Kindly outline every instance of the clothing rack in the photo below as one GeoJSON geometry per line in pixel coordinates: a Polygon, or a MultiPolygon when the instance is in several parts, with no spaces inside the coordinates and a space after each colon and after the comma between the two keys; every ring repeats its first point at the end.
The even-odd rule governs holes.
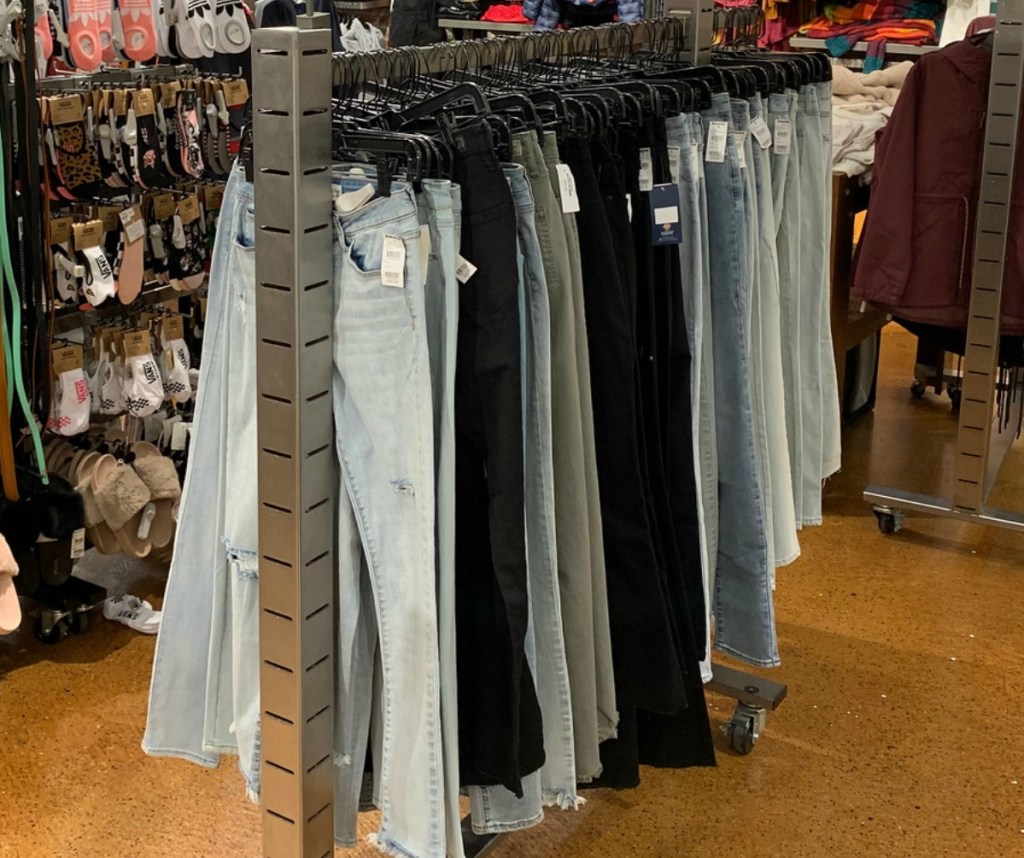
{"type": "Polygon", "coordinates": [[[1024,403],[1024,369],[1012,369],[1006,390],[1000,391],[999,351],[1001,306],[1016,151],[1019,141],[1020,101],[1024,80],[1024,0],[1000,0],[993,44],[981,184],[973,258],[973,280],[969,309],[964,374],[954,466],[955,483],[952,499],[930,496],[898,488],[867,486],[862,497],[872,505],[882,533],[892,533],[901,526],[905,509],[1024,532],[1024,512],[990,508],[986,504],[1006,454],[1018,434],[1024,403]],[[1008,413],[993,417],[993,410],[1001,393],[1008,413]]]}
{"type": "MultiPolygon", "coordinates": [[[[296,27],[258,29],[253,35],[253,160],[256,207],[256,272],[261,722],[263,855],[267,858],[328,858],[333,855],[333,717],[334,695],[333,634],[334,515],[337,478],[332,452],[334,444],[330,394],[333,350],[331,134],[332,85],[412,73],[437,73],[500,60],[575,54],[593,55],[607,48],[670,45],[689,51],[695,63],[708,62],[712,7],[708,0],[665,0],[669,17],[641,22],[358,55],[332,56],[327,14],[299,16],[296,27]]],[[[766,716],[785,697],[787,687],[744,672],[718,667],[708,688],[740,701],[728,730],[738,751],[749,752],[766,716]]],[[[464,841],[468,858],[482,855],[497,838],[474,836],[464,822],[464,841]]]]}

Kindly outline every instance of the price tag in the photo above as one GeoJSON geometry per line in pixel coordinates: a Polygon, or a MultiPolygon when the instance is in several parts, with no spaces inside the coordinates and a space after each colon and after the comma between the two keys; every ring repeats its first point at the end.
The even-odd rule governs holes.
{"type": "Polygon", "coordinates": [[[747,165],[745,153],[746,132],[735,132],[732,136],[735,147],[736,147],[740,169],[746,169],[747,165]]]}
{"type": "Polygon", "coordinates": [[[680,179],[681,147],[669,146],[667,150],[668,154],[670,174],[673,182],[678,183],[680,179]]]}
{"type": "Polygon", "coordinates": [[[790,155],[792,139],[792,121],[788,119],[776,119],[773,137],[774,139],[774,152],[778,155],[790,155]]]}
{"type": "Polygon", "coordinates": [[[751,123],[751,132],[760,145],[762,149],[769,149],[772,144],[772,137],[768,126],[763,117],[759,115],[751,123]]]}
{"type": "Polygon", "coordinates": [[[680,244],[682,240],[679,209],[679,189],[677,184],[666,183],[654,186],[648,198],[651,212],[652,234],[652,244],[656,246],[670,244],[680,244]]]}
{"type": "Polygon", "coordinates": [[[627,193],[626,198],[628,220],[632,223],[633,216],[632,203],[632,199],[631,194],[627,193]]]}
{"type": "Polygon", "coordinates": [[[713,121],[709,122],[705,155],[705,161],[713,163],[725,163],[728,129],[728,123],[723,121],[713,121]]]}
{"type": "Polygon", "coordinates": [[[653,187],[653,162],[650,148],[644,147],[639,150],[640,161],[639,174],[638,173],[640,191],[651,191],[653,187]]]}
{"type": "Polygon", "coordinates": [[[558,163],[556,168],[559,184],[561,203],[563,213],[575,213],[580,211],[580,205],[576,190],[575,180],[570,168],[566,164],[558,163]]]}
{"type": "Polygon", "coordinates": [[[477,269],[474,265],[460,255],[457,255],[457,265],[455,273],[456,278],[459,283],[464,284],[476,273],[477,269]]]}
{"type": "Polygon", "coordinates": [[[144,237],[145,231],[145,223],[142,218],[140,210],[135,206],[131,206],[120,212],[119,217],[124,227],[127,240],[130,245],[135,242],[144,237]]]}
{"type": "Polygon", "coordinates": [[[404,241],[399,237],[391,235],[384,235],[381,271],[381,283],[386,286],[400,288],[404,288],[405,249],[404,241]]]}
{"type": "Polygon", "coordinates": [[[174,424],[171,435],[170,447],[171,451],[183,451],[186,449],[188,436],[192,427],[192,423],[188,422],[179,422],[174,424]]]}
{"type": "Polygon", "coordinates": [[[71,559],[80,559],[85,554],[85,537],[86,535],[85,528],[79,528],[73,531],[70,548],[70,555],[71,559]]]}

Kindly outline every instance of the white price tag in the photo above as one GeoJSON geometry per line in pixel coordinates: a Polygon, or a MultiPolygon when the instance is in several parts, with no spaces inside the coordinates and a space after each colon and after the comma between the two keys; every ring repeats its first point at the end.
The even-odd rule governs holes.
{"type": "Polygon", "coordinates": [[[129,207],[120,212],[119,217],[125,229],[125,232],[128,243],[133,243],[141,239],[145,234],[145,223],[134,207],[129,207]]]}
{"type": "Polygon", "coordinates": [[[774,141],[774,152],[778,155],[790,155],[792,139],[792,122],[788,119],[776,119],[773,137],[774,141]]]}
{"type": "Polygon", "coordinates": [[[711,121],[708,126],[705,161],[713,163],[724,163],[726,155],[728,128],[728,123],[723,121],[711,121]]]}
{"type": "Polygon", "coordinates": [[[668,154],[670,174],[673,182],[679,184],[680,177],[681,147],[669,146],[667,150],[668,154]]]}
{"type": "Polygon", "coordinates": [[[460,284],[464,284],[476,273],[477,269],[474,265],[460,255],[457,256],[457,265],[455,273],[456,279],[460,284]]]}
{"type": "Polygon", "coordinates": [[[79,559],[85,554],[85,538],[86,534],[84,528],[78,528],[73,532],[71,540],[70,553],[71,559],[79,559]]]}
{"type": "Polygon", "coordinates": [[[640,191],[651,191],[653,188],[653,162],[650,148],[645,147],[640,149],[639,154],[640,158],[639,177],[639,187],[640,191]]]}
{"type": "Polygon", "coordinates": [[[763,150],[771,147],[772,143],[772,137],[768,126],[763,117],[759,115],[751,122],[751,132],[763,150]]]}
{"type": "Polygon", "coordinates": [[[746,169],[747,165],[745,153],[746,132],[736,132],[732,135],[734,144],[737,150],[739,165],[740,169],[746,169]]]}
{"type": "Polygon", "coordinates": [[[399,237],[392,235],[384,235],[381,268],[381,285],[398,288],[404,288],[404,275],[406,251],[404,241],[399,237]]]}
{"type": "Polygon", "coordinates": [[[580,205],[576,190],[575,180],[570,168],[565,164],[560,163],[555,165],[558,178],[561,204],[563,213],[575,213],[580,211],[580,205]]]}
{"type": "Polygon", "coordinates": [[[632,201],[631,194],[628,193],[625,195],[626,199],[628,219],[631,224],[633,216],[632,205],[632,201]]]}
{"type": "Polygon", "coordinates": [[[677,206],[654,208],[654,222],[659,225],[664,224],[674,224],[679,222],[679,210],[677,206]]]}

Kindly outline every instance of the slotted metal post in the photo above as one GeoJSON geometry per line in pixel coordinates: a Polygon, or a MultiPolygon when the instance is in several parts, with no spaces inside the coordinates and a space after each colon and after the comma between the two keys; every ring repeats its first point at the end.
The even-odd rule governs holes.
{"type": "Polygon", "coordinates": [[[260,617],[261,785],[264,858],[326,858],[333,855],[333,712],[334,690],[333,634],[334,508],[335,480],[331,386],[333,304],[330,147],[331,67],[328,15],[299,17],[299,27],[258,29],[253,35],[254,177],[255,183],[260,617]]]}
{"type": "Polygon", "coordinates": [[[1008,430],[994,436],[992,415],[997,392],[1001,305],[1020,114],[1021,87],[1024,80],[1024,0],[1000,0],[998,21],[994,41],[974,257],[967,340],[955,473],[954,503],[957,508],[974,512],[981,510],[1016,431],[1016,420],[1008,430]]]}
{"type": "Polygon", "coordinates": [[[1024,0],[1000,0],[994,37],[982,169],[982,180],[977,214],[965,362],[954,470],[955,479],[953,499],[942,499],[900,489],[868,486],[863,498],[873,504],[880,523],[898,524],[901,511],[906,509],[1024,531],[1024,516],[1020,512],[988,508],[986,503],[1005,456],[1015,438],[1024,399],[1024,372],[1013,370],[1005,401],[1012,413],[1001,420],[992,417],[999,392],[999,354],[1001,307],[1016,153],[1021,112],[1021,93],[1024,86],[1024,0]]]}

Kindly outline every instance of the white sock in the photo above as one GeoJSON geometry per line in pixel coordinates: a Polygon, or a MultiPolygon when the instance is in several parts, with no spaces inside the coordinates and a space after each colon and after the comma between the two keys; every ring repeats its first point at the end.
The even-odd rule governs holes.
{"type": "Polygon", "coordinates": [[[164,389],[157,363],[151,354],[128,357],[126,366],[127,374],[125,389],[125,397],[129,414],[135,417],[146,417],[158,410],[163,403],[165,396],[164,389]]]}
{"type": "Polygon", "coordinates": [[[192,392],[189,376],[191,365],[189,352],[185,341],[181,338],[165,341],[161,332],[161,342],[163,349],[163,354],[160,363],[163,376],[163,385],[165,393],[170,396],[178,403],[188,402],[191,397],[192,392]]]}
{"type": "Polygon", "coordinates": [[[216,10],[215,14],[216,46],[218,51],[231,54],[243,52],[249,48],[251,41],[251,37],[248,21],[241,4],[241,0],[214,0],[216,10]]]}
{"type": "Polygon", "coordinates": [[[88,385],[83,369],[79,367],[59,373],[58,384],[54,390],[47,427],[51,432],[66,436],[78,435],[89,427],[89,392],[88,385]]]}
{"type": "Polygon", "coordinates": [[[111,266],[101,245],[78,251],[87,266],[83,291],[88,302],[94,307],[98,306],[116,295],[116,284],[111,266]]]}
{"type": "Polygon", "coordinates": [[[173,0],[175,14],[177,19],[175,24],[179,49],[183,56],[192,59],[214,56],[216,48],[216,32],[213,22],[213,12],[209,0],[173,0]]]}
{"type": "Polygon", "coordinates": [[[106,415],[115,415],[123,413],[126,409],[123,374],[123,365],[120,358],[109,359],[104,356],[101,361],[106,361],[104,373],[101,377],[100,402],[99,413],[106,415]]]}

